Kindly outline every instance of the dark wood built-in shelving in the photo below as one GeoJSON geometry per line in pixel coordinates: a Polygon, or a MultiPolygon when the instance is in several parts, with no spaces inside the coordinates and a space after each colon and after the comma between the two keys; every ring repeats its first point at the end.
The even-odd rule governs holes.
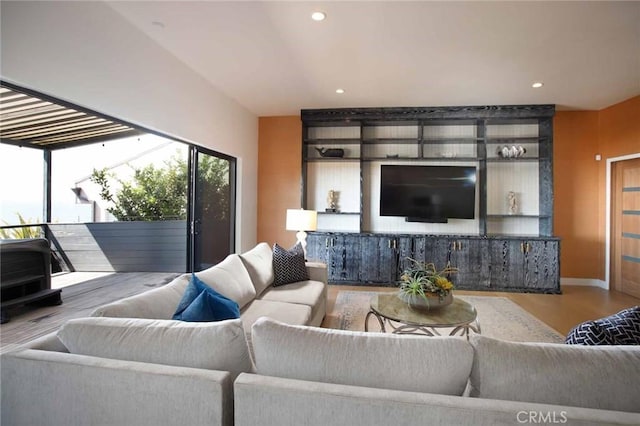
{"type": "Polygon", "coordinates": [[[326,218],[343,213],[322,212],[323,206],[314,206],[324,195],[316,191],[319,183],[344,170],[354,191],[359,194],[359,205],[350,206],[349,215],[359,215],[359,225],[346,233],[342,228],[311,233],[308,240],[309,258],[327,262],[331,282],[390,284],[398,279],[406,254],[431,261],[456,263],[463,271],[455,280],[458,288],[548,292],[559,293],[559,240],[553,236],[553,176],[552,169],[554,105],[508,105],[495,106],[363,108],[302,110],[303,133],[302,168],[302,207],[314,208],[326,218]],[[393,164],[397,162],[431,165],[459,163],[476,165],[478,193],[477,235],[436,235],[420,233],[407,234],[367,230],[375,217],[370,204],[372,185],[370,174],[377,164],[393,164]],[[507,215],[503,193],[497,192],[491,183],[510,182],[519,179],[535,184],[527,195],[526,211],[507,215]],[[528,151],[521,157],[503,158],[497,154],[498,147],[521,145],[528,151]],[[322,146],[348,150],[342,158],[317,157],[314,148],[322,146]],[[314,163],[314,178],[314,185],[308,185],[308,169],[314,163]],[[325,175],[316,175],[327,161],[325,175]]]}

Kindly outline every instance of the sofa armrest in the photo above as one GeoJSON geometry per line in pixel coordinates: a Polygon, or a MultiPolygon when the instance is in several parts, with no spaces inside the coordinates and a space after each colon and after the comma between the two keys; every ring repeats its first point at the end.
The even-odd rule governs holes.
{"type": "Polygon", "coordinates": [[[52,332],[31,341],[27,343],[22,346],[23,349],[31,349],[47,351],[61,352],[68,353],[68,349],[57,336],[57,332],[52,332]]]}
{"type": "Polygon", "coordinates": [[[328,282],[327,272],[327,268],[326,264],[318,262],[306,262],[306,267],[309,274],[309,279],[312,280],[322,282],[326,285],[328,282]]]}
{"type": "Polygon", "coordinates": [[[231,425],[233,421],[232,379],[229,372],[189,368],[109,359],[49,351],[28,349],[4,354],[1,363],[2,397],[1,423],[9,425],[27,424],[32,425],[135,425],[184,424],[231,425]]]}
{"type": "Polygon", "coordinates": [[[239,375],[234,384],[235,426],[272,425],[293,425],[323,426],[333,424],[366,425],[450,425],[454,424],[481,425],[513,425],[529,421],[530,412],[537,416],[555,416],[558,422],[574,425],[623,424],[637,424],[640,419],[639,414],[519,402],[494,400],[360,387],[279,378],[244,373],[239,375]]]}

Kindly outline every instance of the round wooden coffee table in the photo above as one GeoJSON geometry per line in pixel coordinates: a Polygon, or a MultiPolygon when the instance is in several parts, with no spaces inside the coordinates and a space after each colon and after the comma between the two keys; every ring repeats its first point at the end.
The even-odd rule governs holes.
{"type": "Polygon", "coordinates": [[[405,302],[398,298],[395,293],[379,293],[372,297],[370,304],[370,310],[366,315],[364,329],[368,331],[368,323],[371,315],[377,319],[383,332],[387,332],[385,324],[389,326],[393,334],[411,334],[431,336],[442,336],[438,329],[448,328],[452,329],[447,335],[452,336],[457,335],[469,337],[470,329],[479,335],[481,331],[475,307],[462,299],[454,297],[452,304],[448,306],[428,311],[413,309],[405,302]]]}

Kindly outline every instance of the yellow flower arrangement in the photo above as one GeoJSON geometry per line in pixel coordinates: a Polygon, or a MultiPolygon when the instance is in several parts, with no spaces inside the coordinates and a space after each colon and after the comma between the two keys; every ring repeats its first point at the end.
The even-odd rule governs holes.
{"type": "Polygon", "coordinates": [[[448,277],[452,274],[458,272],[458,269],[449,265],[445,266],[446,267],[439,271],[433,263],[421,262],[411,258],[407,258],[411,263],[411,267],[404,271],[400,278],[399,286],[401,292],[408,296],[418,296],[426,299],[427,297],[436,295],[441,299],[445,298],[455,287],[448,277]]]}

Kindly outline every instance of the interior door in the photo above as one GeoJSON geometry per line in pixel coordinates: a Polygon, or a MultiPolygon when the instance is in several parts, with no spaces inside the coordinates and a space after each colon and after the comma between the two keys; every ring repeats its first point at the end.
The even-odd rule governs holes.
{"type": "Polygon", "coordinates": [[[227,255],[235,251],[235,159],[218,154],[200,147],[192,147],[191,155],[192,159],[191,182],[191,271],[200,271],[216,264],[223,260],[227,255]]]}
{"type": "Polygon", "coordinates": [[[640,158],[613,163],[612,175],[612,226],[611,269],[612,285],[614,289],[635,297],[640,297],[640,158]]]}

